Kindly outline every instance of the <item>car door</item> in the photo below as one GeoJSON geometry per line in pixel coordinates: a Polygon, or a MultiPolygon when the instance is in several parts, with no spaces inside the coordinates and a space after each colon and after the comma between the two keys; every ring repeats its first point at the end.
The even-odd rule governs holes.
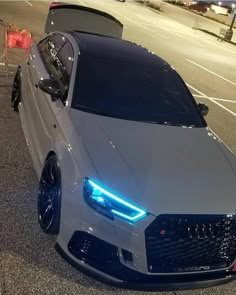
{"type": "Polygon", "coordinates": [[[33,118],[32,119],[31,133],[33,138],[35,151],[39,160],[41,167],[43,166],[46,157],[49,151],[53,149],[53,141],[59,131],[57,127],[56,116],[59,111],[63,109],[66,103],[69,86],[70,78],[73,62],[73,48],[66,38],[61,34],[52,34],[39,43],[37,47],[37,52],[33,55],[32,68],[34,69],[32,81],[31,83],[34,84],[34,104],[31,108],[33,118]],[[38,86],[39,79],[47,79],[49,78],[54,79],[59,83],[61,92],[64,94],[63,99],[59,99],[53,102],[50,95],[42,91],[38,86]],[[41,63],[37,60],[38,55],[42,61],[41,63]]]}
{"type": "MultiPolygon", "coordinates": [[[[33,44],[25,69],[26,74],[25,77],[25,94],[23,98],[24,112],[29,138],[29,142],[28,143],[33,154],[34,165],[37,173],[40,171],[42,159],[42,155],[41,158],[39,152],[40,138],[41,134],[39,132],[40,129],[39,126],[42,125],[42,116],[39,111],[38,104],[38,83],[40,79],[45,79],[49,78],[49,74],[45,68],[43,59],[38,48],[37,44],[33,44]]],[[[47,38],[43,41],[47,42],[47,38]]]]}

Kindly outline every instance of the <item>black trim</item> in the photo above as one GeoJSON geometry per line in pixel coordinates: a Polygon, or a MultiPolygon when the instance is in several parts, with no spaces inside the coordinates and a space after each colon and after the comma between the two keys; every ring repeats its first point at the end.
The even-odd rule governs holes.
{"type": "Polygon", "coordinates": [[[119,278],[114,277],[114,280],[113,280],[102,274],[97,272],[96,269],[92,270],[78,263],[69,256],[66,253],[60,246],[57,242],[55,248],[58,253],[70,264],[75,268],[80,271],[102,282],[113,286],[136,290],[155,291],[167,291],[191,289],[206,288],[226,284],[236,279],[236,272],[234,273],[231,271],[224,271],[211,273],[197,274],[162,276],[152,275],[148,275],[140,273],[126,267],[120,263],[120,271],[125,270],[126,280],[115,281],[119,278]]]}
{"type": "Polygon", "coordinates": [[[207,127],[208,126],[206,121],[201,112],[198,106],[198,104],[195,99],[193,95],[190,91],[189,86],[186,85],[183,79],[180,75],[180,74],[176,72],[180,79],[182,83],[182,84],[185,88],[191,98],[197,112],[198,112],[199,116],[200,117],[204,127],[207,127]]]}
{"type": "Polygon", "coordinates": [[[105,12],[95,9],[92,8],[79,5],[71,4],[67,4],[60,2],[55,2],[51,3],[52,6],[50,6],[49,10],[64,9],[74,9],[86,11],[94,13],[105,17],[110,19],[114,21],[118,24],[123,28],[123,24],[117,19],[111,15],[105,12]],[[53,3],[54,4],[58,4],[58,6],[53,6],[53,3]]]}
{"type": "Polygon", "coordinates": [[[164,214],[158,216],[145,230],[146,249],[148,269],[150,273],[173,273],[190,272],[200,270],[214,270],[216,271],[229,268],[235,260],[236,254],[236,215],[210,215],[188,214],[164,214]]]}

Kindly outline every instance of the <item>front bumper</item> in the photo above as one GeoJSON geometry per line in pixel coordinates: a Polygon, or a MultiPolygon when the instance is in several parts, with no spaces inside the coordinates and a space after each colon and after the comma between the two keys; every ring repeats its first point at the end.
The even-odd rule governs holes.
{"type": "MultiPolygon", "coordinates": [[[[63,208],[59,235],[57,241],[56,249],[70,264],[106,283],[131,289],[161,291],[203,288],[225,284],[235,279],[236,273],[233,269],[234,261],[227,265],[219,265],[218,257],[216,262],[211,260],[207,261],[208,253],[213,254],[217,250],[224,249],[226,240],[231,256],[235,257],[236,245],[236,216],[210,216],[206,215],[198,216],[168,216],[168,223],[164,214],[157,217],[150,215],[134,224],[129,223],[118,218],[113,221],[102,216],[85,203],[80,204],[78,196],[71,198],[68,207],[68,199],[64,199],[66,203],[63,208]],[[98,247],[94,248],[87,242],[83,244],[73,239],[78,232],[99,239],[98,247]],[[190,261],[191,270],[187,270],[181,262],[185,255],[188,262],[191,257],[198,259],[198,252],[204,250],[203,260],[201,264],[190,261]],[[182,272],[180,268],[170,270],[172,258],[175,259],[176,264],[184,268],[182,272]],[[164,257],[161,264],[164,269],[156,269],[161,257],[164,257]],[[185,251],[189,241],[193,241],[190,245],[191,251],[185,251]],[[194,267],[200,265],[201,271],[195,271],[194,267]],[[214,266],[207,270],[201,270],[209,265],[214,266]],[[176,244],[176,240],[181,241],[180,245],[176,244]],[[129,261],[130,252],[133,260],[129,261]],[[174,249],[180,248],[175,254],[174,249]],[[185,242],[182,248],[182,238],[185,242]],[[125,256],[123,251],[129,252],[125,256]],[[161,249],[157,248],[161,245],[161,249]],[[220,248],[218,249],[217,242],[220,248]]],[[[209,255],[209,259],[213,259],[212,255],[209,255]]]]}
{"type": "Polygon", "coordinates": [[[136,290],[163,291],[204,288],[220,285],[228,283],[236,278],[236,272],[233,272],[232,269],[221,271],[198,273],[170,275],[155,275],[142,273],[128,267],[121,263],[118,253],[118,248],[115,246],[93,236],[85,232],[75,232],[68,246],[68,254],[63,250],[57,242],[56,249],[61,256],[76,268],[105,283],[112,285],[136,290]]]}
{"type": "MultiPolygon", "coordinates": [[[[76,258],[74,259],[70,249],[67,254],[57,242],[55,247],[58,253],[70,264],[77,269],[95,278],[100,281],[110,285],[137,290],[154,291],[168,291],[189,289],[206,288],[220,285],[228,283],[232,281],[236,278],[236,272],[229,270],[210,272],[206,272],[198,274],[165,275],[149,275],[141,273],[127,267],[121,263],[118,256],[115,257],[107,263],[101,263],[96,265],[93,260],[86,259],[85,257],[76,258]]],[[[110,244],[107,244],[114,248],[110,251],[113,251],[116,247],[110,244]]],[[[106,252],[108,256],[111,254],[106,252]]]]}

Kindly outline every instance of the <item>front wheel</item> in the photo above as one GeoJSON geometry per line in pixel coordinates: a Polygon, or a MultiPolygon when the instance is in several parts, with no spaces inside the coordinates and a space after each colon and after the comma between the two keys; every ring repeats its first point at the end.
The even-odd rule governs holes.
{"type": "Polygon", "coordinates": [[[50,234],[58,234],[59,232],[60,221],[61,209],[61,176],[59,164],[56,155],[51,155],[47,160],[44,166],[41,177],[39,185],[38,196],[38,220],[41,228],[45,233],[50,234]]]}
{"type": "Polygon", "coordinates": [[[20,73],[20,69],[18,69],[15,76],[14,80],[13,85],[11,96],[11,108],[15,111],[17,112],[18,111],[18,107],[19,103],[21,100],[21,88],[20,73]]]}

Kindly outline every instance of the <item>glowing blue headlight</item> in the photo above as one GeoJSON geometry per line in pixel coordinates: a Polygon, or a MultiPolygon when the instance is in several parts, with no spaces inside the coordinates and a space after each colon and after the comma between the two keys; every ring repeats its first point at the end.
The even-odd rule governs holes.
{"type": "Polygon", "coordinates": [[[146,216],[147,212],[137,207],[118,197],[107,191],[89,179],[85,177],[84,184],[84,196],[87,203],[95,210],[109,218],[113,219],[114,215],[118,216],[131,222],[134,222],[146,216]]]}

